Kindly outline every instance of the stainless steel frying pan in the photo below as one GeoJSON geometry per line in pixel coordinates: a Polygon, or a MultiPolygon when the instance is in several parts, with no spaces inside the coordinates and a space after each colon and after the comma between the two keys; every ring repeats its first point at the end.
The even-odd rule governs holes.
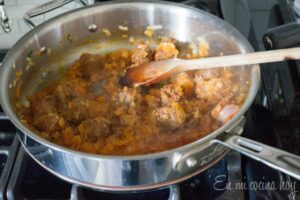
{"type": "MultiPolygon", "coordinates": [[[[156,31],[155,35],[171,36],[182,42],[189,42],[196,41],[199,37],[207,41],[210,45],[210,55],[243,53],[253,51],[247,40],[236,30],[221,19],[200,10],[176,4],[163,2],[121,2],[116,3],[106,3],[88,7],[60,15],[34,28],[17,42],[4,58],[0,73],[0,98],[2,107],[13,123],[18,127],[20,140],[30,156],[46,169],[62,179],[89,187],[114,191],[142,190],[156,188],[172,184],[188,178],[208,168],[224,156],[230,148],[294,177],[300,180],[300,157],[242,137],[244,118],[243,116],[253,102],[260,84],[260,70],[258,64],[251,67],[237,67],[234,73],[239,73],[243,78],[239,85],[250,80],[250,87],[248,95],[238,114],[234,118],[212,133],[190,144],[171,150],[153,154],[133,156],[105,156],[83,153],[54,144],[37,135],[24,125],[15,109],[17,103],[26,103],[25,97],[39,89],[43,85],[59,76],[61,68],[66,67],[76,59],[84,52],[104,53],[122,47],[130,46],[122,40],[112,40],[101,33],[103,28],[109,29],[112,34],[111,38],[121,38],[123,32],[118,29],[119,24],[129,27],[128,35],[142,36],[147,25],[162,25],[163,29],[156,31]]],[[[60,0],[49,3],[27,13],[25,19],[29,25],[34,26],[29,18],[59,6],[69,1],[60,0]]]]}

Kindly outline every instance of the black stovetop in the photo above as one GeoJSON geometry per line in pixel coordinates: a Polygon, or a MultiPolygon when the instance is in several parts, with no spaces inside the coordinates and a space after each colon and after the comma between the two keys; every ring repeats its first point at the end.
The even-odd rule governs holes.
{"type": "MultiPolygon", "coordinates": [[[[54,176],[40,166],[27,155],[16,136],[16,128],[5,117],[1,117],[2,110],[0,110],[0,199],[102,199],[109,200],[144,199],[142,200],[153,199],[162,200],[179,198],[172,191],[179,188],[180,194],[180,199],[194,200],[199,199],[289,199],[293,192],[290,188],[283,190],[274,190],[254,189],[249,186],[254,183],[261,184],[274,183],[276,188],[280,188],[280,184],[288,182],[295,183],[293,179],[258,162],[232,151],[217,163],[204,172],[176,186],[169,188],[163,188],[159,190],[135,193],[110,193],[92,190],[68,183],[54,176]],[[243,188],[226,188],[229,182],[233,185],[243,184],[243,188]]],[[[300,102],[296,91],[292,97],[286,94],[285,87],[280,87],[282,82],[270,80],[277,80],[281,73],[290,73],[290,71],[278,71],[279,66],[274,67],[270,71],[270,67],[262,66],[262,85],[255,102],[246,114],[246,123],[243,136],[253,139],[266,144],[284,149],[296,154],[300,155],[300,148],[297,147],[300,142],[300,129],[299,125],[300,117],[300,102]],[[277,94],[282,99],[279,103],[273,96],[277,94]],[[281,88],[281,97],[278,91],[278,87],[281,88]],[[288,106],[285,96],[289,97],[288,106]]],[[[246,36],[256,51],[262,49],[257,43],[260,39],[257,35],[251,19],[251,14],[247,0],[191,0],[183,1],[177,0],[176,2],[188,4],[210,12],[224,19],[233,25],[246,36]]],[[[289,22],[289,20],[278,17],[285,7],[284,0],[278,2],[270,12],[276,12],[276,22],[270,23],[274,26],[289,22]]],[[[300,192],[298,181],[296,190],[300,192]]],[[[0,62],[3,54],[0,50],[0,62]]],[[[291,63],[281,63],[290,66],[291,63]]]]}

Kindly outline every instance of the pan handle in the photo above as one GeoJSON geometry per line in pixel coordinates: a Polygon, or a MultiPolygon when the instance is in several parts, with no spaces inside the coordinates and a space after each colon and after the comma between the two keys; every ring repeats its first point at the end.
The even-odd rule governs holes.
{"type": "Polygon", "coordinates": [[[299,180],[300,180],[300,156],[295,155],[287,152],[267,145],[245,138],[240,136],[234,135],[229,137],[224,140],[214,139],[212,143],[218,143],[230,148],[243,154],[251,158],[261,162],[273,168],[289,175],[299,180]]]}
{"type": "Polygon", "coordinates": [[[36,7],[26,12],[24,16],[23,15],[23,19],[25,22],[31,29],[35,27],[36,25],[32,22],[30,18],[35,17],[48,12],[55,9],[60,7],[64,5],[73,1],[75,1],[79,2],[82,6],[86,6],[88,4],[83,0],[53,0],[46,3],[36,7]]]}

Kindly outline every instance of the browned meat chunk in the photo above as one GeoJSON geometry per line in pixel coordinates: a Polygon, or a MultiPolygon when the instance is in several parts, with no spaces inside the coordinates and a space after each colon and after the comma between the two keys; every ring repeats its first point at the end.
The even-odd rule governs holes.
{"type": "Polygon", "coordinates": [[[210,103],[213,104],[217,102],[222,98],[229,94],[231,91],[232,83],[230,80],[226,79],[218,78],[214,78],[207,81],[206,81],[201,78],[197,78],[196,80],[195,78],[196,84],[196,89],[195,91],[198,98],[206,100],[210,103]]]}
{"type": "Polygon", "coordinates": [[[169,84],[169,85],[164,86],[160,91],[161,101],[162,105],[165,106],[170,105],[175,102],[179,102],[183,95],[183,92],[180,86],[177,86],[169,84]]]}
{"type": "Polygon", "coordinates": [[[114,103],[115,107],[114,114],[116,117],[119,125],[122,126],[132,126],[140,119],[139,114],[141,111],[141,104],[143,100],[139,88],[130,88],[124,87],[121,92],[115,93],[112,99],[114,103]]]}
{"type": "MultiPolygon", "coordinates": [[[[57,112],[56,105],[57,107],[58,102],[55,96],[54,95],[50,95],[44,92],[39,92],[32,96],[29,96],[28,99],[31,105],[28,109],[24,114],[27,118],[27,121],[30,121],[33,125],[36,128],[40,131],[51,132],[56,131],[60,129],[59,124],[60,117],[57,112]]],[[[48,88],[50,92],[51,90],[52,92],[53,88],[48,88]]]]}
{"type": "Polygon", "coordinates": [[[100,70],[103,66],[103,57],[98,55],[94,55],[85,53],[83,54],[82,54],[79,60],[75,62],[73,66],[69,72],[67,73],[72,77],[74,77],[87,79],[91,81],[95,81],[99,80],[102,76],[101,70],[100,70]]]}
{"type": "Polygon", "coordinates": [[[134,50],[132,55],[131,56],[131,60],[133,64],[138,65],[145,63],[147,63],[153,60],[153,54],[151,50],[148,45],[144,44],[140,44],[136,47],[138,48],[134,50]]]}
{"type": "Polygon", "coordinates": [[[31,105],[35,105],[30,107],[34,116],[38,116],[50,113],[56,112],[56,108],[57,102],[55,97],[53,96],[48,95],[43,98],[36,97],[39,95],[35,95],[30,98],[29,99],[31,105]]]}
{"type": "Polygon", "coordinates": [[[169,42],[163,42],[159,44],[156,49],[155,58],[156,61],[177,57],[177,56],[179,52],[176,48],[176,47],[173,43],[169,42]]]}
{"type": "Polygon", "coordinates": [[[225,123],[231,119],[235,114],[239,112],[240,107],[236,105],[231,103],[228,98],[224,98],[226,99],[221,100],[215,107],[211,112],[212,117],[217,120],[223,123],[225,123]]]}
{"type": "Polygon", "coordinates": [[[87,115],[88,107],[88,100],[83,98],[77,97],[70,101],[61,111],[63,115],[68,122],[72,124],[76,124],[80,122],[85,119],[86,119],[87,115]]]}
{"type": "Polygon", "coordinates": [[[188,103],[189,105],[188,107],[189,109],[188,113],[192,115],[192,117],[196,119],[201,118],[202,115],[206,115],[208,110],[208,107],[204,100],[198,99],[195,100],[190,103],[188,103]]]}
{"type": "Polygon", "coordinates": [[[60,118],[58,114],[56,113],[48,113],[38,116],[36,116],[33,120],[33,124],[39,131],[43,131],[51,133],[55,131],[61,130],[60,129],[59,122],[60,118]]]}
{"type": "Polygon", "coordinates": [[[154,114],[158,123],[164,128],[170,129],[171,130],[175,129],[179,127],[185,122],[186,118],[186,114],[182,107],[177,103],[173,103],[171,106],[161,107],[163,108],[158,108],[154,110],[154,114]]]}
{"type": "Polygon", "coordinates": [[[139,90],[141,89],[137,88],[132,88],[124,87],[120,93],[114,94],[113,98],[112,98],[115,103],[119,106],[123,106],[127,108],[132,107],[136,105],[141,103],[142,101],[142,97],[139,90]]]}
{"type": "Polygon", "coordinates": [[[56,89],[55,91],[55,95],[62,101],[60,102],[66,102],[76,97],[86,96],[87,94],[86,90],[87,86],[87,83],[79,79],[72,79],[61,83],[56,89]]]}
{"type": "Polygon", "coordinates": [[[179,74],[173,78],[172,78],[171,82],[176,85],[181,86],[182,89],[185,97],[189,99],[195,96],[195,84],[193,80],[193,76],[190,74],[184,72],[179,74]]]}
{"type": "Polygon", "coordinates": [[[66,107],[65,107],[61,110],[62,114],[66,119],[69,123],[76,124],[80,122],[85,119],[89,119],[94,118],[98,116],[105,116],[109,108],[107,104],[105,102],[101,101],[90,100],[82,97],[77,97],[72,100],[68,103],[66,107]]]}
{"type": "Polygon", "coordinates": [[[78,129],[80,134],[82,138],[87,139],[92,142],[95,142],[100,139],[103,138],[107,137],[110,133],[110,123],[104,118],[102,117],[98,117],[93,119],[88,119],[84,121],[79,125],[78,129]]]}

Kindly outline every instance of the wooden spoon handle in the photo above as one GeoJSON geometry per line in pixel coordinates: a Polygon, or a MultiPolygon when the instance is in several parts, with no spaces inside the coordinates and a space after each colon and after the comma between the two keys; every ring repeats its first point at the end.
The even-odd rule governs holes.
{"type": "Polygon", "coordinates": [[[295,48],[283,49],[258,52],[243,54],[232,55],[216,57],[190,60],[185,60],[180,66],[181,69],[185,71],[190,70],[201,69],[215,67],[227,67],[245,65],[250,65],[255,64],[275,62],[287,60],[295,60],[300,59],[300,46],[295,48]]]}

